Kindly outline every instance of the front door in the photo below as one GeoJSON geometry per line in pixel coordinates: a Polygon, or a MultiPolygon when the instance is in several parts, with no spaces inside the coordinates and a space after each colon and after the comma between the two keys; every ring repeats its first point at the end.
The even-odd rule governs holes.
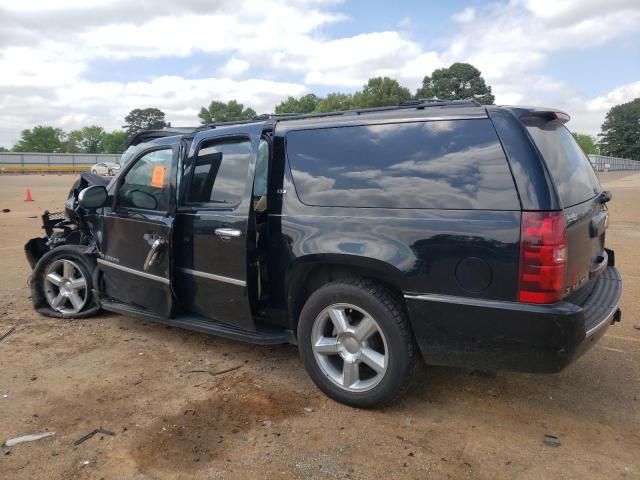
{"type": "Polygon", "coordinates": [[[202,132],[196,135],[185,165],[180,206],[176,217],[175,282],[176,293],[182,304],[203,316],[249,330],[255,330],[248,287],[255,279],[250,277],[252,259],[248,255],[247,244],[256,238],[248,221],[251,210],[251,196],[256,158],[260,142],[261,126],[239,125],[219,128],[202,132]]]}
{"type": "Polygon", "coordinates": [[[171,316],[173,305],[171,286],[171,264],[172,230],[175,208],[175,176],[179,147],[179,143],[167,145],[157,145],[144,150],[133,159],[118,180],[113,194],[114,202],[111,208],[106,208],[101,220],[100,234],[96,236],[100,255],[98,260],[99,278],[98,287],[104,297],[165,317],[171,316]]]}

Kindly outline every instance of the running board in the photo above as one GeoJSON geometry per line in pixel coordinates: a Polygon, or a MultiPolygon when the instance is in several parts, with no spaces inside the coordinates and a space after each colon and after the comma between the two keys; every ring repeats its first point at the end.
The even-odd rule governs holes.
{"type": "Polygon", "coordinates": [[[195,315],[181,315],[174,318],[165,318],[118,302],[102,301],[102,308],[108,311],[170,326],[208,334],[253,344],[266,345],[285,344],[289,343],[296,344],[295,336],[291,330],[281,330],[259,326],[255,332],[242,329],[226,324],[195,315]]]}

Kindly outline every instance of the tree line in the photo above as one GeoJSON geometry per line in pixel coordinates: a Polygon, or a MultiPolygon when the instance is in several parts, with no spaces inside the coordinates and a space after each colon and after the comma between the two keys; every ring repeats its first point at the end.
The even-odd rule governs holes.
{"type": "MultiPolygon", "coordinates": [[[[389,77],[378,77],[369,79],[362,89],[352,93],[332,92],[322,97],[312,93],[297,98],[291,95],[275,106],[275,114],[294,114],[317,113],[397,105],[414,99],[435,98],[445,100],[474,99],[485,105],[494,104],[495,97],[478,69],[468,63],[455,63],[449,67],[434,70],[431,75],[425,76],[420,87],[413,93],[396,80],[389,77]]],[[[121,130],[107,132],[100,126],[92,125],[68,132],[49,126],[39,126],[22,131],[21,137],[12,150],[18,152],[109,153],[122,153],[130,137],[143,130],[163,128],[170,125],[165,120],[165,113],[155,107],[130,111],[121,130]]],[[[615,106],[607,114],[598,137],[580,133],[573,134],[579,144],[587,154],[600,154],[640,160],[640,97],[631,102],[615,106]]],[[[249,120],[257,117],[256,111],[234,100],[225,102],[215,100],[201,109],[198,116],[202,124],[249,120]]]]}

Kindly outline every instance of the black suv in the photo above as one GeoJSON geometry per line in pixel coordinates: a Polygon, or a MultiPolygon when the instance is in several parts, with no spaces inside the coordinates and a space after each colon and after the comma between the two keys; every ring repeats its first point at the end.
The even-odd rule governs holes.
{"type": "Polygon", "coordinates": [[[569,115],[553,109],[483,106],[471,101],[419,102],[402,106],[314,115],[271,116],[244,123],[208,125],[192,129],[145,132],[134,138],[124,170],[106,186],[86,174],[72,190],[63,217],[44,214],[47,238],[33,239],[25,247],[33,272],[31,285],[35,308],[43,314],[67,318],[83,317],[104,310],[257,344],[297,343],[306,369],[319,388],[334,399],[353,406],[370,407],[390,402],[406,387],[420,355],[429,364],[488,370],[507,369],[531,372],[558,372],[592,345],[620,315],[621,278],[614,266],[614,253],[604,248],[610,194],[602,190],[591,164],[564,125],[569,115]]]}

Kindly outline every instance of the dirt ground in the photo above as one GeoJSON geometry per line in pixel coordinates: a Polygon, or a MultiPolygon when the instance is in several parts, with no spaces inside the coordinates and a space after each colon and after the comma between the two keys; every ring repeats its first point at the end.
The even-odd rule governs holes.
{"type": "Polygon", "coordinates": [[[0,450],[0,479],[130,479],[376,478],[529,479],[640,478],[640,173],[607,173],[600,178],[613,193],[608,244],[615,252],[625,283],[622,324],[615,325],[593,349],[559,375],[499,373],[495,376],[445,368],[422,368],[411,390],[400,402],[385,410],[365,411],[342,406],[321,395],[306,375],[294,346],[257,347],[114,315],[76,321],[47,319],[32,312],[27,281],[30,271],[22,250],[25,240],[41,233],[39,216],[44,209],[60,210],[73,176],[0,176],[0,208],[12,211],[0,214],[0,333],[13,324],[17,329],[0,343],[0,443],[10,437],[44,431],[56,432],[53,437],[0,450]],[[75,447],[73,442],[99,426],[114,432],[115,436],[99,434],[75,447]],[[219,371],[240,366],[227,374],[187,373],[191,370],[219,371]],[[545,444],[545,434],[557,437],[560,446],[545,444]],[[25,188],[30,188],[35,202],[24,202],[25,188]]]}

